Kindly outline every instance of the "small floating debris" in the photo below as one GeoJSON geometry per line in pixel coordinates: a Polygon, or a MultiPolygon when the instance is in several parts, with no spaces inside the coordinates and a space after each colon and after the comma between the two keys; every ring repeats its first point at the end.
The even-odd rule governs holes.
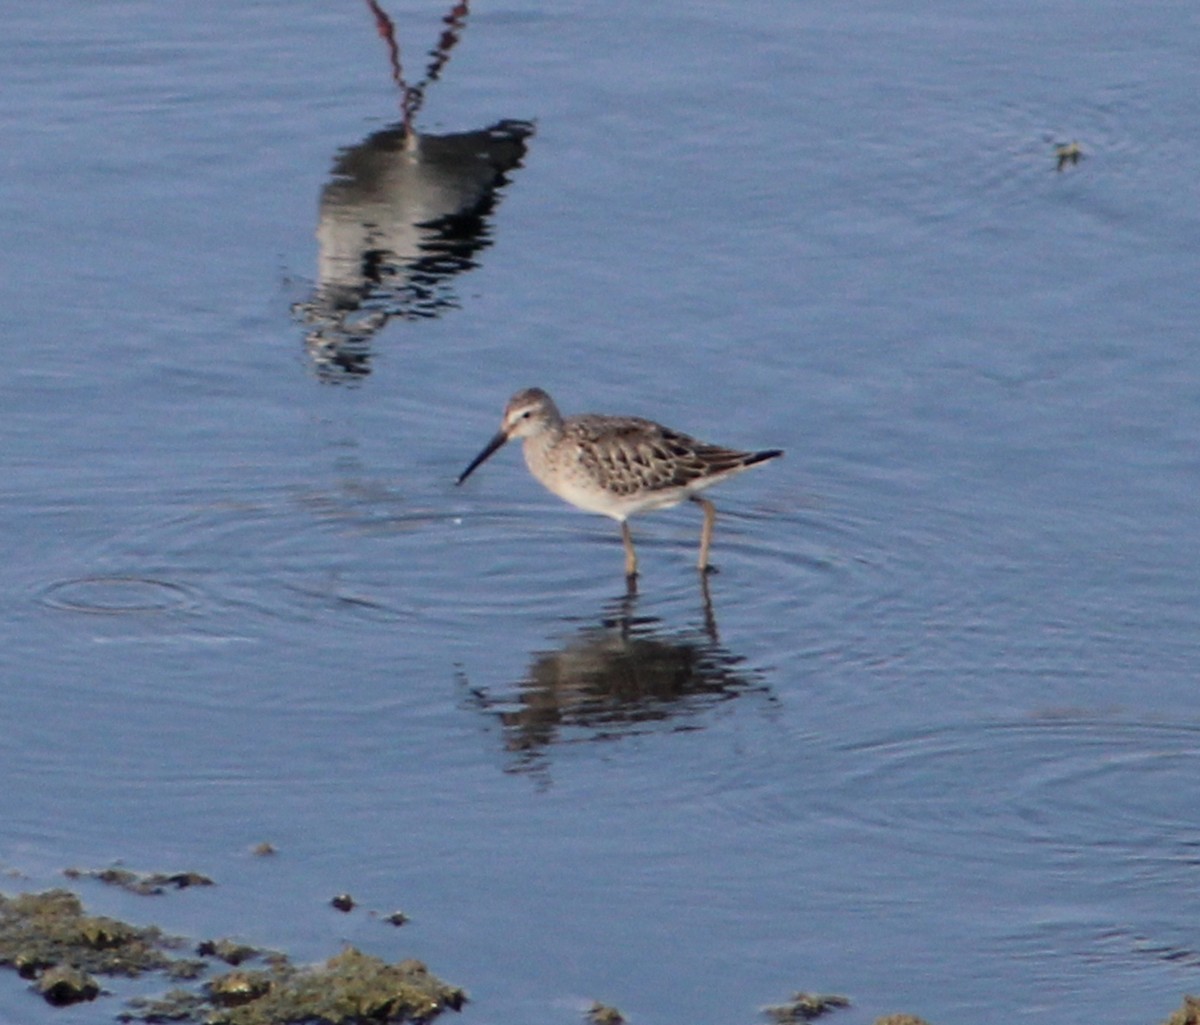
{"type": "Polygon", "coordinates": [[[832,1010],[849,1007],[851,1003],[847,997],[833,994],[814,994],[803,991],[797,991],[786,1004],[763,1007],[763,1012],[770,1020],[778,1025],[800,1025],[814,1020],[832,1010]]]}
{"type": "Polygon", "coordinates": [[[270,843],[265,841],[256,845],[251,849],[251,853],[257,857],[268,857],[277,854],[277,849],[270,843]]]}
{"type": "Polygon", "coordinates": [[[1054,149],[1057,162],[1057,171],[1062,172],[1066,166],[1076,166],[1085,155],[1083,150],[1078,140],[1063,144],[1057,144],[1054,149]]]}
{"type": "Polygon", "coordinates": [[[383,921],[394,926],[399,927],[404,925],[410,920],[408,916],[401,911],[397,910],[383,917],[383,921]]]}
{"type": "Polygon", "coordinates": [[[118,867],[99,870],[86,870],[71,868],[64,870],[63,875],[70,879],[89,878],[95,879],[108,885],[116,886],[138,895],[162,895],[168,889],[183,889],[193,886],[215,886],[213,879],[196,872],[162,873],[138,873],[118,867]]]}
{"type": "Polygon", "coordinates": [[[584,1018],[592,1025],[624,1025],[626,1019],[622,1013],[615,1007],[596,1001],[586,1013],[584,1018]]]}
{"type": "Polygon", "coordinates": [[[906,1014],[893,1014],[881,1017],[877,1019],[874,1025],[929,1025],[925,1020],[915,1016],[906,1014]]]}
{"type": "Polygon", "coordinates": [[[353,910],[356,905],[356,903],[350,894],[346,893],[335,895],[330,901],[330,905],[341,912],[347,913],[353,910]]]}

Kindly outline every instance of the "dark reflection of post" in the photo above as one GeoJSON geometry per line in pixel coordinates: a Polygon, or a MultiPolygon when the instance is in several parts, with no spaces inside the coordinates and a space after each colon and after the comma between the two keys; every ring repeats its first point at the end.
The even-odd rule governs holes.
{"type": "Polygon", "coordinates": [[[636,615],[637,589],[631,586],[625,595],[608,603],[599,624],[583,628],[559,647],[536,654],[514,694],[500,696],[473,691],[474,704],[500,719],[507,749],[514,754],[513,771],[537,771],[545,767],[548,747],[561,743],[610,739],[665,726],[672,729],[695,728],[683,722],[722,702],[750,693],[769,696],[769,689],[750,672],[737,671],[742,659],[720,645],[707,586],[702,587],[704,627],[667,632],[656,617],[636,615]]]}
{"type": "Polygon", "coordinates": [[[458,304],[450,283],[454,276],[475,266],[475,255],[491,243],[488,219],[507,174],[519,166],[534,126],[528,121],[506,120],[475,131],[443,135],[420,134],[414,126],[427,86],[438,78],[465,25],[468,3],[457,3],[443,20],[445,27],[421,82],[410,86],[404,79],[393,23],[374,0],[366,0],[388,49],[393,79],[401,91],[402,121],[340,151],[321,196],[318,231],[318,282],[310,298],[295,308],[309,327],[305,342],[314,366],[324,379],[335,380],[368,374],[372,338],[391,320],[435,317],[458,304]]]}

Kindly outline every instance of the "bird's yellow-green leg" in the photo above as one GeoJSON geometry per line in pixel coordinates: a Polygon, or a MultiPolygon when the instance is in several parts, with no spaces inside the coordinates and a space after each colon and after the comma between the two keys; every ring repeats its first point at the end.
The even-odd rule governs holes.
{"type": "Polygon", "coordinates": [[[621,521],[622,533],[622,538],[625,550],[626,558],[626,575],[627,579],[635,579],[638,573],[637,564],[637,558],[627,521],[621,521]]]}
{"type": "Polygon", "coordinates": [[[710,569],[708,561],[708,557],[711,544],[715,519],[715,506],[710,500],[697,496],[693,496],[692,500],[701,506],[704,512],[704,520],[699,553],[698,568],[701,573],[707,573],[710,569]]]}

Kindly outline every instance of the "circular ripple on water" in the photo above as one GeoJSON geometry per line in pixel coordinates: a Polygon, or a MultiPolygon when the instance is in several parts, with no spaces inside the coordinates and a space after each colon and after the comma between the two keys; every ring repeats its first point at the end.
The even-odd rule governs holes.
{"type": "MultiPolygon", "coordinates": [[[[781,505],[748,515],[735,508],[725,515],[713,557],[731,563],[731,583],[740,589],[735,605],[724,601],[725,621],[735,627],[739,618],[761,638],[772,663],[808,669],[836,667],[839,673],[887,663],[891,665],[922,658],[922,617],[950,600],[961,603],[961,596],[945,592],[945,527],[937,517],[913,517],[907,522],[883,512],[894,489],[859,477],[846,484],[831,484],[825,495],[793,510],[781,505]]],[[[713,583],[716,592],[730,591],[721,575],[713,583]]]]}
{"type": "Polygon", "coordinates": [[[818,820],[843,835],[886,848],[986,860],[1048,847],[1063,851],[1088,847],[1145,854],[1151,849],[1200,862],[1200,827],[1194,813],[1195,782],[1200,772],[1200,727],[1091,718],[1047,718],[957,725],[898,734],[854,744],[836,744],[819,735],[780,736],[777,741],[745,751],[720,774],[721,814],[731,820],[729,826],[793,837],[798,823],[818,820]]]}
{"type": "Polygon", "coordinates": [[[131,615],[155,613],[188,608],[195,604],[195,597],[189,589],[175,582],[130,575],[93,575],[53,582],[41,592],[38,598],[43,605],[56,610],[106,615],[131,615]]]}
{"type": "Polygon", "coordinates": [[[823,810],[851,831],[875,834],[883,845],[968,859],[1007,860],[1035,849],[1068,855],[1088,849],[1138,859],[1192,859],[1200,834],[1194,815],[1195,780],[1200,772],[1200,727],[1090,719],[1047,719],[958,726],[848,746],[833,753],[834,760],[844,760],[823,810]]]}

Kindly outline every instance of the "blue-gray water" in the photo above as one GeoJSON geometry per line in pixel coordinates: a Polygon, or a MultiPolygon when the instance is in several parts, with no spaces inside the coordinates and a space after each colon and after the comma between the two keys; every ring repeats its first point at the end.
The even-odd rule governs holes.
{"type": "MultiPolygon", "coordinates": [[[[388,959],[415,955],[473,995],[463,1023],[573,1022],[594,997],[646,1024],[747,1021],[798,987],[850,994],[849,1025],[902,1009],[935,1022],[1160,1021],[1200,979],[1200,607],[1198,294],[1200,15],[1184,4],[922,2],[492,3],[474,7],[415,121],[425,135],[479,131],[509,119],[536,123],[506,167],[464,176],[482,198],[463,224],[401,243],[352,204],[379,194],[343,174],[401,114],[386,48],[365,2],[185,4],[102,2],[14,8],[0,43],[2,384],[0,866],[21,874],[4,888],[52,886],[67,865],[203,870],[222,885],[153,902],[83,885],[88,906],[190,935],[229,934],[315,960],[351,941],[388,959]],[[709,616],[693,567],[700,515],[689,507],[633,522],[644,570],[637,601],[625,602],[617,528],[545,495],[507,449],[458,490],[452,481],[494,430],[508,394],[536,383],[568,409],[645,414],[716,442],[787,449],[787,456],[720,489],[709,616]],[[400,930],[323,906],[339,890],[414,921],[400,930]],[[1057,172],[1053,146],[1076,139],[1085,158],[1057,172]],[[265,839],[280,856],[254,860],[247,850],[265,839]]],[[[420,80],[448,3],[390,5],[408,81],[420,80]]],[[[116,1003],[46,1012],[15,975],[0,979],[0,1019],[110,1021],[116,1003]]]]}

